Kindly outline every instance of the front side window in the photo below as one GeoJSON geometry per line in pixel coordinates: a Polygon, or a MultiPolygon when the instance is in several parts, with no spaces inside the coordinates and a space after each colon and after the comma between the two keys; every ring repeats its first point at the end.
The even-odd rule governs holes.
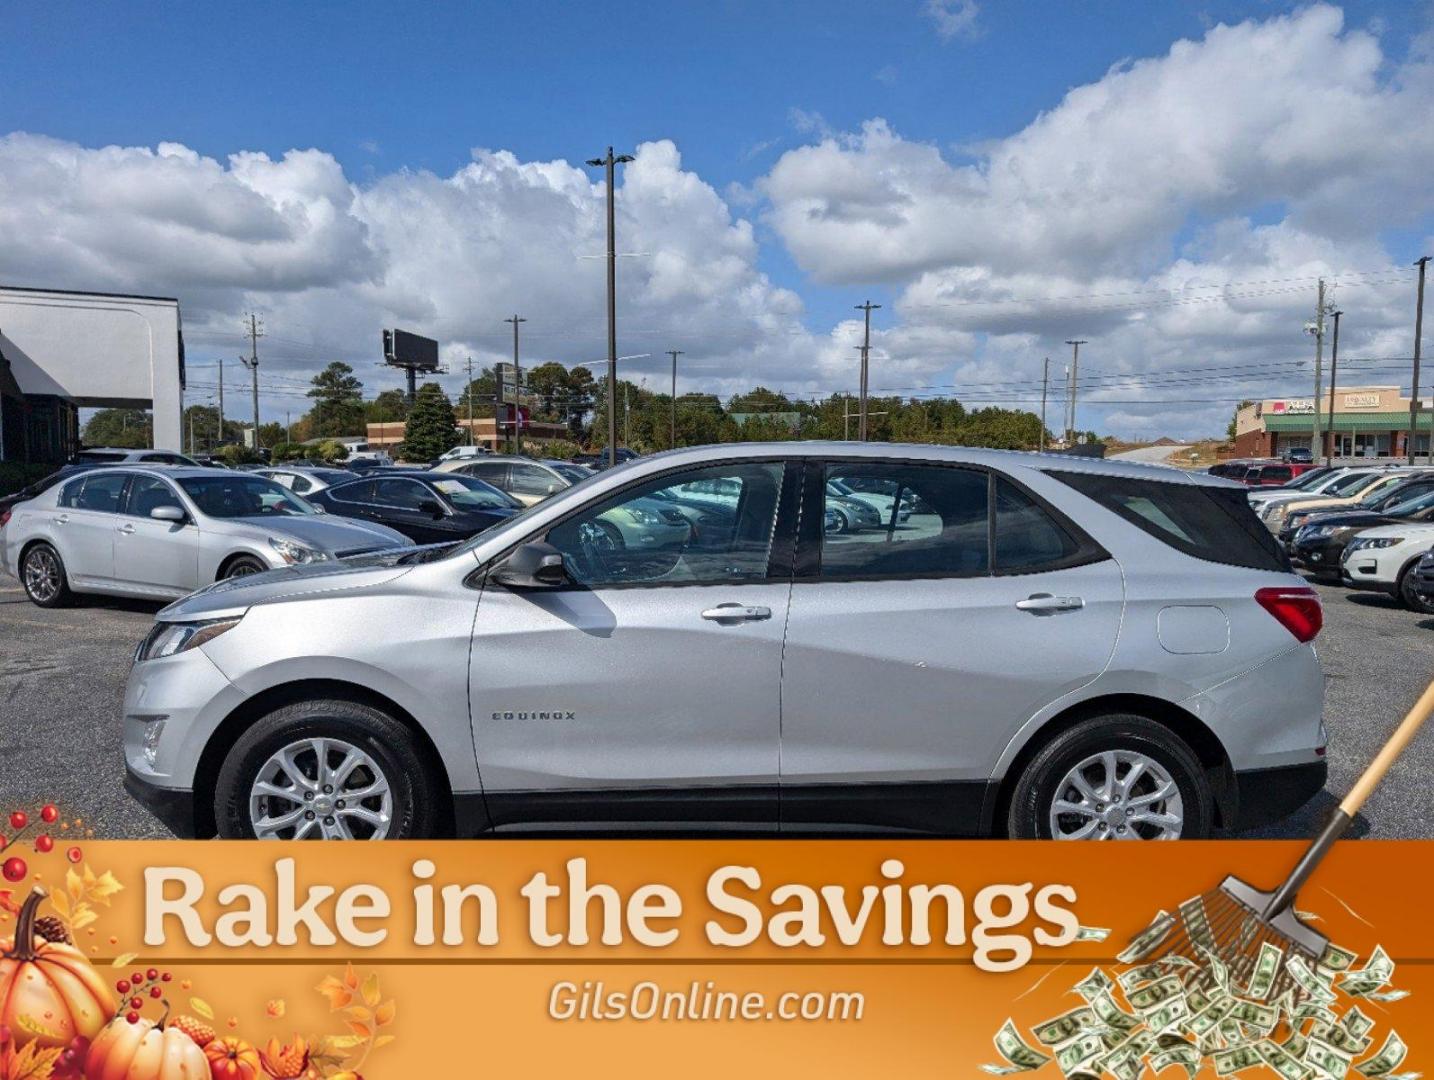
{"type": "Polygon", "coordinates": [[[551,493],[552,488],[562,486],[557,478],[539,466],[517,463],[512,463],[508,489],[515,493],[527,495],[545,495],[551,493]]]}
{"type": "Polygon", "coordinates": [[[156,477],[137,476],[131,485],[128,497],[127,513],[133,516],[150,517],[155,509],[163,507],[171,507],[184,510],[178,497],[166,482],[156,477]]]}
{"type": "Polygon", "coordinates": [[[374,501],[381,505],[403,509],[418,510],[424,501],[436,501],[431,494],[421,485],[411,480],[387,478],[378,481],[374,501]]]}
{"type": "Polygon", "coordinates": [[[186,477],[179,480],[180,486],[202,513],[210,517],[223,519],[253,517],[308,515],[316,512],[310,504],[273,481],[256,475],[186,477]]]}
{"type": "Polygon", "coordinates": [[[586,509],[551,529],[545,539],[562,553],[570,576],[584,586],[661,585],[756,581],[766,578],[784,474],[783,463],[754,462],[714,466],[651,480],[586,509]],[[697,496],[695,485],[708,486],[709,482],[736,494],[727,511],[714,510],[710,496],[697,496]]]}
{"type": "Polygon", "coordinates": [[[119,512],[121,495],[129,477],[122,473],[108,473],[99,475],[91,475],[84,478],[73,506],[77,509],[111,513],[119,512]]]}
{"type": "Polygon", "coordinates": [[[985,472],[948,466],[871,463],[846,464],[834,463],[827,466],[824,488],[824,526],[819,573],[824,577],[863,578],[984,575],[990,570],[988,484],[985,472]]]}

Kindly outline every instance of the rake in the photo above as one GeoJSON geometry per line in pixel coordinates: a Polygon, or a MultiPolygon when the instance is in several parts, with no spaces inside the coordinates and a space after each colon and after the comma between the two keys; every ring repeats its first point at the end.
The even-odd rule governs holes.
{"type": "Polygon", "coordinates": [[[1282,884],[1272,891],[1262,891],[1233,875],[1226,877],[1217,889],[1182,904],[1178,916],[1169,916],[1163,940],[1156,925],[1141,934],[1158,938],[1139,959],[1144,963],[1179,957],[1196,963],[1188,972],[1188,982],[1208,985],[1215,981],[1208,958],[1214,956],[1226,967],[1231,985],[1248,986],[1265,943],[1281,950],[1279,966],[1263,999],[1271,1002],[1290,990],[1300,999],[1306,992],[1288,968],[1289,957],[1300,956],[1313,973],[1330,940],[1298,918],[1293,906],[1298,892],[1336,842],[1345,834],[1363,804],[1434,710],[1434,685],[1432,681],[1340,804],[1318,837],[1311,843],[1282,884]]]}

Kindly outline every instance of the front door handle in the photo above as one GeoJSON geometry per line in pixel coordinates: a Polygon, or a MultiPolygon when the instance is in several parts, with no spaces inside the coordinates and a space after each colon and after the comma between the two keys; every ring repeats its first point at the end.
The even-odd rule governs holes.
{"type": "Polygon", "coordinates": [[[721,622],[730,621],[753,621],[769,619],[771,615],[770,608],[763,606],[749,606],[732,603],[728,603],[704,610],[701,614],[702,619],[721,622]]]}
{"type": "Polygon", "coordinates": [[[1038,593],[1015,603],[1017,610],[1025,611],[1040,616],[1056,614],[1062,612],[1078,610],[1084,607],[1083,598],[1074,596],[1054,596],[1050,594],[1038,593]]]}
{"type": "Polygon", "coordinates": [[[63,525],[67,523],[69,519],[69,515],[61,515],[52,518],[52,523],[56,525],[63,525]]]}
{"type": "Polygon", "coordinates": [[[124,534],[132,534],[136,531],[135,526],[131,523],[127,523],[117,527],[117,531],[124,534]]]}

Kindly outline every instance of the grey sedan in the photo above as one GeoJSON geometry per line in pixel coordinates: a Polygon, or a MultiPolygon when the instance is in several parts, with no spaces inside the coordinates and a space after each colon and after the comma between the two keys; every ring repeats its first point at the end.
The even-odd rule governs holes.
{"type": "Polygon", "coordinates": [[[21,580],[31,601],[43,607],[60,606],[79,593],[174,599],[220,579],[410,546],[412,541],[385,526],[329,516],[276,482],[256,475],[218,469],[117,467],[89,470],[13,508],[0,521],[0,567],[21,580]]]}

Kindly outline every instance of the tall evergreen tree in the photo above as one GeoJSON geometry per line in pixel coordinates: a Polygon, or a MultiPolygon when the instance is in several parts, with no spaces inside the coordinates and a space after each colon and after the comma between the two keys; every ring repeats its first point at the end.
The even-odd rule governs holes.
{"type": "Polygon", "coordinates": [[[313,437],[354,435],[363,432],[365,420],[365,408],[362,396],[363,384],[354,374],[351,366],[342,362],[332,362],[311,380],[312,387],[306,395],[315,402],[308,415],[313,437]]]}
{"type": "Polygon", "coordinates": [[[404,460],[411,462],[426,462],[436,458],[459,443],[460,436],[457,430],[457,421],[452,403],[438,383],[423,383],[417,390],[414,404],[409,413],[401,454],[404,460]]]}

